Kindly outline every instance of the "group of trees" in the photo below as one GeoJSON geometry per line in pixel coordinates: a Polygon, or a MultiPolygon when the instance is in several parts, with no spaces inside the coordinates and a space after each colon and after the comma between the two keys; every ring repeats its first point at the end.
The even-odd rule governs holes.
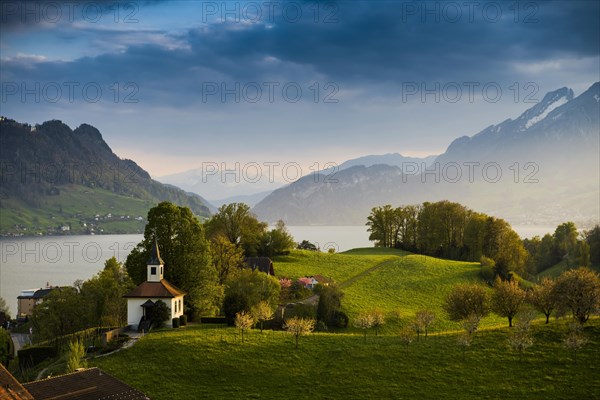
{"type": "Polygon", "coordinates": [[[512,327],[513,318],[529,306],[544,314],[548,324],[550,316],[554,313],[558,316],[570,313],[576,322],[583,324],[589,319],[591,315],[600,311],[600,274],[586,268],[579,268],[566,271],[555,280],[547,278],[527,292],[521,288],[516,280],[502,280],[497,277],[490,295],[487,288],[478,284],[464,284],[456,285],[446,298],[443,306],[450,319],[454,321],[464,321],[470,318],[476,318],[480,320],[492,311],[499,315],[507,318],[509,327],[512,327]]]}
{"type": "Polygon", "coordinates": [[[90,327],[107,326],[122,326],[127,324],[127,302],[122,296],[133,288],[133,283],[121,264],[113,257],[105,262],[105,268],[92,278],[84,282],[79,281],[72,287],[62,287],[54,289],[45,297],[43,302],[36,307],[32,316],[32,326],[35,337],[39,340],[49,339],[73,333],[90,327]]]}
{"type": "Polygon", "coordinates": [[[280,220],[272,230],[268,230],[268,224],[260,221],[250,211],[249,206],[243,203],[232,203],[221,206],[216,214],[211,217],[206,223],[206,235],[209,240],[213,241],[220,237],[225,239],[237,247],[243,249],[244,256],[271,256],[285,253],[296,246],[295,242],[287,230],[284,223],[280,220]]]}
{"type": "Polygon", "coordinates": [[[440,201],[434,203],[426,202],[421,205],[411,205],[394,208],[390,205],[373,208],[366,224],[370,233],[369,239],[375,242],[375,246],[399,248],[428,255],[456,260],[479,261],[484,256],[494,260],[496,274],[506,278],[510,271],[521,271],[525,265],[527,253],[519,237],[506,221],[473,211],[460,204],[447,201],[440,201]]]}
{"type": "Polygon", "coordinates": [[[547,234],[542,237],[536,236],[530,239],[524,239],[523,243],[529,254],[527,265],[527,271],[532,274],[535,274],[543,271],[562,261],[566,263],[568,267],[585,266],[596,265],[600,264],[600,226],[596,226],[592,229],[580,235],[574,222],[566,222],[558,226],[553,234],[547,234]]]}
{"type": "Polygon", "coordinates": [[[591,230],[584,233],[581,238],[574,223],[568,222],[559,225],[554,233],[521,241],[518,235],[506,221],[471,210],[461,204],[448,201],[426,202],[421,205],[402,206],[395,208],[390,205],[376,207],[372,209],[366,224],[370,233],[369,240],[374,241],[376,246],[397,248],[448,259],[469,261],[492,260],[493,274],[506,279],[512,272],[536,274],[564,260],[568,267],[588,266],[600,264],[600,226],[596,226],[591,230]]]}
{"type": "Polygon", "coordinates": [[[245,257],[258,255],[270,256],[284,253],[296,245],[281,220],[273,230],[268,230],[268,225],[255,217],[245,203],[234,203],[221,206],[217,213],[203,224],[193,215],[189,208],[177,206],[167,202],[163,202],[150,210],[143,240],[129,255],[125,264],[127,270],[136,285],[146,280],[147,262],[155,240],[158,242],[162,258],[165,264],[165,279],[186,292],[185,303],[186,312],[192,316],[205,315],[213,315],[223,310],[232,323],[236,313],[243,311],[250,312],[251,307],[264,300],[273,306],[273,292],[278,296],[279,284],[272,279],[254,274],[246,273],[242,269],[245,257]],[[241,286],[258,284],[262,288],[259,296],[254,288],[246,289],[241,286]]]}

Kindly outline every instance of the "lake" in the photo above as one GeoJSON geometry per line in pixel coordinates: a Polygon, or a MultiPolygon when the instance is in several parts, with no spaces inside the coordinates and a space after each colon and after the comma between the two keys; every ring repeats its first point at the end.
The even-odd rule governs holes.
{"type": "MultiPolygon", "coordinates": [[[[17,297],[22,290],[43,287],[47,284],[56,285],[70,285],[77,279],[87,280],[101,270],[106,259],[115,256],[119,261],[124,262],[128,254],[142,239],[142,235],[97,235],[93,236],[58,236],[38,237],[0,238],[0,296],[4,298],[9,306],[13,317],[17,311],[17,297]]],[[[323,252],[332,247],[338,252],[358,247],[369,247],[373,245],[368,239],[368,233],[365,226],[289,226],[288,229],[296,241],[308,240],[318,246],[323,252]]],[[[513,227],[523,238],[553,232],[556,227],[527,225],[513,227]]]]}

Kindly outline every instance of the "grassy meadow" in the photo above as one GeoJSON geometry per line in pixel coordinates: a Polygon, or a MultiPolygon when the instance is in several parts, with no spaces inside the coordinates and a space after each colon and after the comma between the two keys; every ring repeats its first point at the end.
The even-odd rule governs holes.
{"type": "Polygon", "coordinates": [[[91,360],[91,364],[99,367],[141,390],[153,399],[217,399],[226,398],[295,399],[330,398],[382,399],[386,398],[405,399],[591,399],[600,397],[600,318],[591,319],[584,329],[589,342],[578,354],[578,363],[562,343],[568,329],[568,319],[553,319],[547,326],[540,317],[533,326],[534,345],[525,351],[522,361],[507,343],[509,332],[506,319],[491,315],[485,318],[471,345],[464,354],[458,344],[459,326],[447,320],[441,308],[443,298],[455,283],[479,281],[479,264],[449,261],[394,250],[376,249],[356,249],[340,254],[318,254],[306,251],[293,251],[290,255],[274,259],[276,275],[292,278],[317,274],[333,277],[344,290],[343,308],[352,318],[360,311],[379,308],[386,312],[387,322],[378,337],[370,330],[365,344],[361,333],[355,327],[336,333],[319,332],[300,338],[300,349],[294,349],[294,338],[282,331],[249,331],[243,344],[240,332],[234,328],[212,325],[192,325],[175,330],[156,331],[147,335],[131,348],[106,357],[91,360]],[[436,311],[438,320],[429,336],[416,340],[407,348],[398,337],[399,327],[408,324],[421,307],[436,311]]]}
{"type": "Polygon", "coordinates": [[[393,335],[369,336],[366,345],[360,334],[317,333],[300,338],[300,347],[295,351],[293,337],[281,331],[249,331],[243,344],[237,329],[205,325],[190,326],[176,330],[150,333],[131,348],[107,357],[95,359],[91,363],[145,392],[152,400],[245,398],[278,399],[347,398],[356,399],[545,399],[591,399],[600,397],[600,364],[600,320],[594,319],[585,327],[590,342],[579,352],[577,364],[561,343],[566,327],[566,321],[552,321],[550,325],[536,324],[533,328],[535,339],[534,345],[525,351],[522,362],[507,345],[508,327],[477,332],[472,346],[465,351],[464,359],[455,334],[429,336],[414,342],[407,348],[393,335]]]}

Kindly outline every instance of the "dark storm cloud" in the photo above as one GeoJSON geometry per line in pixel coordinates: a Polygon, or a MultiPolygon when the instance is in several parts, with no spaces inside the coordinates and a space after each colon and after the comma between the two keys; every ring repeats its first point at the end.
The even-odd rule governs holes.
{"type": "Polygon", "coordinates": [[[492,12],[484,13],[485,2],[474,9],[472,15],[458,2],[428,2],[432,10],[439,9],[439,15],[423,13],[414,7],[423,7],[423,2],[345,2],[337,3],[334,23],[315,22],[308,12],[299,22],[291,22],[277,13],[274,20],[256,24],[230,21],[201,24],[179,34],[163,31],[133,32],[125,39],[122,32],[104,32],[88,27],[66,27],[59,33],[66,38],[87,35],[101,41],[122,43],[122,50],[66,62],[11,59],[3,61],[4,80],[101,82],[109,85],[112,81],[135,82],[140,86],[140,96],[147,102],[158,101],[175,105],[198,101],[206,82],[333,81],[345,88],[385,87],[378,94],[396,90],[402,82],[463,81],[506,81],[519,79],[513,65],[567,58],[597,57],[599,53],[599,22],[600,7],[598,2],[529,2],[536,7],[522,10],[516,17],[508,2],[493,2],[503,13],[497,20],[492,12]],[[455,21],[440,11],[452,3],[462,9],[463,16],[455,21]],[[169,45],[150,38],[144,43],[144,34],[165,37],[169,45]],[[130,39],[136,35],[141,38],[137,41],[130,39]]]}

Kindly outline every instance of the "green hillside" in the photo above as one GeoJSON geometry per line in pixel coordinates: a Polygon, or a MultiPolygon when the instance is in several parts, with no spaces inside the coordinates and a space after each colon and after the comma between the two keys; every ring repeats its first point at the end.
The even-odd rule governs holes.
{"type": "MultiPolygon", "coordinates": [[[[447,320],[442,309],[443,299],[455,284],[469,282],[482,282],[479,278],[480,263],[452,261],[390,249],[374,248],[363,248],[337,254],[325,254],[306,251],[294,251],[288,256],[274,258],[275,275],[296,278],[302,276],[319,274],[334,278],[344,291],[343,310],[352,318],[362,311],[378,308],[385,312],[388,322],[383,331],[396,329],[399,324],[407,323],[418,310],[427,308],[435,312],[438,317],[434,329],[460,329],[459,325],[447,320]]],[[[504,325],[505,319],[492,315],[482,320],[482,326],[504,325]]]]}
{"type": "MultiPolygon", "coordinates": [[[[564,260],[551,267],[537,274],[538,279],[542,279],[546,277],[553,278],[557,277],[564,272],[570,269],[575,268],[573,266],[568,264],[567,260],[564,260]]],[[[590,268],[595,271],[600,272],[600,266],[591,266],[590,268]]]]}
{"type": "Polygon", "coordinates": [[[242,345],[237,329],[211,326],[190,326],[172,331],[155,332],[147,335],[131,348],[110,356],[93,360],[93,364],[143,391],[153,400],[192,399],[314,399],[318,398],[383,399],[541,399],[591,399],[600,397],[600,365],[596,362],[600,357],[600,320],[596,319],[589,322],[586,333],[590,341],[578,355],[578,364],[574,363],[571,354],[560,344],[566,330],[565,321],[554,321],[549,325],[538,324],[534,326],[535,345],[526,351],[522,363],[507,346],[507,328],[479,332],[463,359],[454,334],[428,337],[412,344],[407,351],[396,336],[370,336],[364,345],[361,335],[317,333],[300,339],[300,348],[295,351],[292,337],[281,331],[250,331],[242,345]]]}
{"type": "Polygon", "coordinates": [[[11,199],[3,201],[0,210],[2,217],[0,221],[0,233],[13,232],[16,225],[28,228],[22,233],[33,234],[44,234],[49,232],[60,231],[60,226],[70,226],[70,234],[104,233],[143,233],[148,209],[155,205],[152,201],[119,195],[104,189],[94,188],[87,188],[75,185],[63,186],[59,195],[45,197],[41,205],[35,208],[26,206],[21,202],[11,199]],[[135,219],[142,216],[142,220],[135,219]]]}

